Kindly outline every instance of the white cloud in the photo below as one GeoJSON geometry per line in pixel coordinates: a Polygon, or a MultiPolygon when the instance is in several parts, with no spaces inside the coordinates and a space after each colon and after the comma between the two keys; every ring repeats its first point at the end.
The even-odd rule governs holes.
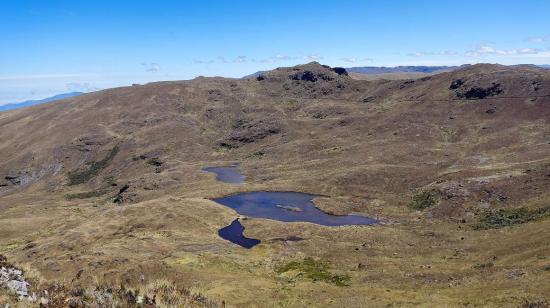
{"type": "Polygon", "coordinates": [[[545,42],[550,41],[550,35],[545,35],[547,36],[540,36],[530,37],[526,39],[528,42],[535,43],[541,43],[545,42]]]}
{"type": "Polygon", "coordinates": [[[248,62],[248,60],[247,56],[238,56],[232,61],[235,63],[244,63],[248,62]]]}
{"type": "Polygon", "coordinates": [[[374,60],[375,59],[369,58],[363,58],[359,59],[354,57],[344,57],[339,59],[342,61],[348,63],[366,62],[370,62],[374,60]]]}
{"type": "Polygon", "coordinates": [[[497,49],[489,45],[479,45],[476,49],[467,51],[465,52],[465,56],[470,57],[477,57],[485,55],[511,56],[512,55],[533,55],[541,52],[541,49],[531,48],[507,49],[505,50],[497,49]]]}
{"type": "Polygon", "coordinates": [[[305,56],[304,55],[304,59],[311,61],[318,61],[323,59],[323,57],[319,55],[315,54],[310,54],[305,56]]]}
{"type": "Polygon", "coordinates": [[[427,56],[449,56],[456,55],[459,53],[453,50],[443,50],[445,51],[430,52],[424,51],[420,51],[408,54],[408,56],[418,57],[427,56]]]}
{"type": "Polygon", "coordinates": [[[281,61],[288,61],[298,59],[298,57],[296,57],[288,55],[282,55],[278,54],[280,55],[273,56],[263,59],[260,60],[252,59],[252,62],[267,63],[273,63],[281,61]]]}
{"type": "Polygon", "coordinates": [[[144,62],[140,64],[145,67],[147,72],[158,72],[161,68],[159,64],[157,63],[144,63],[144,62]]]}
{"type": "Polygon", "coordinates": [[[83,83],[73,82],[71,83],[67,83],[66,86],[67,90],[71,92],[91,92],[101,90],[89,83],[85,82],[83,83]]]}
{"type": "Polygon", "coordinates": [[[344,57],[340,59],[341,61],[349,63],[356,63],[357,61],[357,59],[352,57],[344,57]]]}
{"type": "Polygon", "coordinates": [[[150,65],[148,69],[146,70],[149,72],[158,72],[160,69],[160,65],[157,63],[150,63],[150,65]]]}
{"type": "Polygon", "coordinates": [[[214,60],[206,60],[194,59],[193,62],[197,64],[209,64],[217,62],[214,60]]]}

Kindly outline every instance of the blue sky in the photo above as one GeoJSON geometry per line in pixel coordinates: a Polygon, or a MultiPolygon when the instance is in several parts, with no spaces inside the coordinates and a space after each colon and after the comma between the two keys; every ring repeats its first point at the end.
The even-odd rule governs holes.
{"type": "Polygon", "coordinates": [[[0,104],[43,97],[69,91],[85,91],[159,80],[189,79],[200,75],[238,77],[257,71],[315,61],[334,66],[453,65],[482,62],[509,64],[527,63],[550,64],[550,0],[421,1],[391,0],[385,1],[296,1],[207,1],[139,1],[74,0],[58,1],[0,0],[0,104]]]}

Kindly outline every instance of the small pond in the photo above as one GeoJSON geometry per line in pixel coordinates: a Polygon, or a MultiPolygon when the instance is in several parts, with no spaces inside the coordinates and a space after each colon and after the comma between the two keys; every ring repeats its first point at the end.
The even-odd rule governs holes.
{"type": "Polygon", "coordinates": [[[310,194],[295,192],[246,192],[219,198],[212,199],[216,202],[234,209],[238,213],[250,217],[271,219],[286,222],[308,222],[326,226],[363,225],[375,224],[377,220],[368,217],[356,215],[350,215],[338,216],[328,214],[316,208],[312,200],[316,196],[310,194]]]}
{"type": "Polygon", "coordinates": [[[235,219],[230,225],[220,229],[217,234],[224,239],[234,243],[243,247],[249,249],[260,243],[261,240],[248,238],[243,235],[245,229],[239,221],[239,219],[235,219]]]}
{"type": "Polygon", "coordinates": [[[244,182],[245,176],[240,173],[238,166],[234,166],[218,167],[210,167],[204,168],[201,170],[217,174],[216,175],[216,179],[221,182],[235,184],[240,184],[244,182]]]}
{"type": "MultiPolygon", "coordinates": [[[[257,191],[255,192],[246,192],[213,199],[215,202],[233,209],[239,214],[250,217],[270,219],[285,222],[307,222],[327,226],[364,225],[377,224],[377,220],[368,217],[357,215],[342,215],[344,216],[331,215],[318,209],[314,204],[313,200],[316,196],[311,194],[296,192],[257,191]]],[[[218,231],[219,236],[238,245],[248,249],[260,243],[260,240],[248,238],[243,235],[244,227],[239,221],[239,219],[235,219],[230,225],[223,228],[218,231]]],[[[217,179],[226,183],[243,183],[245,178],[239,171],[238,166],[231,166],[227,167],[214,167],[204,168],[203,171],[213,172],[217,174],[217,179]]]]}

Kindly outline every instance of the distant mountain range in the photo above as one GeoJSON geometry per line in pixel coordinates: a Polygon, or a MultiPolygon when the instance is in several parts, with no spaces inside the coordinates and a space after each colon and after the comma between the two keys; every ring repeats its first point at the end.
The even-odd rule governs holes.
{"type": "MultiPolygon", "coordinates": [[[[432,73],[439,72],[455,70],[461,66],[407,66],[387,67],[367,66],[365,67],[349,67],[345,68],[349,73],[370,74],[376,74],[399,73],[432,73]]],[[[250,78],[254,78],[265,73],[267,71],[259,71],[241,78],[245,79],[250,78]]]]}
{"type": "Polygon", "coordinates": [[[443,71],[451,71],[460,67],[458,66],[408,66],[386,67],[367,66],[365,67],[350,67],[345,69],[349,72],[367,74],[374,74],[397,73],[433,73],[443,71]]]}
{"type": "MultiPolygon", "coordinates": [[[[375,75],[379,74],[402,73],[418,73],[431,74],[440,72],[451,71],[455,70],[459,68],[469,66],[469,64],[458,66],[406,66],[386,67],[382,66],[380,67],[376,66],[354,67],[350,67],[344,68],[350,73],[366,74],[375,75]]],[[[267,71],[258,71],[258,72],[244,76],[243,79],[254,78],[265,73],[267,71]]],[[[550,65],[536,65],[536,66],[549,69],[550,65]]]]}
{"type": "Polygon", "coordinates": [[[30,100],[18,103],[12,103],[4,105],[0,105],[0,111],[3,111],[16,109],[45,103],[57,100],[78,96],[85,93],[81,92],[71,92],[69,93],[65,93],[39,100],[30,100]]]}

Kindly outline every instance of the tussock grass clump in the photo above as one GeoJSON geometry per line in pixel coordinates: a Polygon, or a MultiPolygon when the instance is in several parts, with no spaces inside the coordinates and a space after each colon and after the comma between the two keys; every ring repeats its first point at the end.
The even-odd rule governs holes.
{"type": "Polygon", "coordinates": [[[550,217],[550,206],[535,209],[531,209],[523,207],[521,208],[501,209],[496,211],[488,211],[484,212],[475,228],[479,230],[494,229],[502,228],[541,219],[546,217],[550,217]]]}
{"type": "Polygon", "coordinates": [[[473,266],[474,270],[475,269],[481,270],[491,268],[495,265],[494,264],[493,262],[488,262],[484,263],[478,263],[473,266]]]}
{"type": "Polygon", "coordinates": [[[195,294],[185,288],[179,288],[171,281],[164,279],[159,279],[147,284],[141,293],[145,295],[145,298],[154,299],[153,303],[158,307],[220,307],[217,303],[210,300],[200,294],[195,294]]]}
{"type": "Polygon", "coordinates": [[[425,191],[420,191],[413,195],[412,202],[411,200],[410,206],[412,209],[419,210],[423,210],[431,207],[437,204],[437,191],[433,190],[423,190],[425,191]]]}
{"type": "Polygon", "coordinates": [[[99,189],[99,190],[83,192],[77,193],[67,194],[63,197],[68,200],[81,199],[86,199],[90,198],[99,197],[109,192],[109,190],[105,189],[99,189]]]}
{"type": "Polygon", "coordinates": [[[85,183],[95,176],[109,164],[119,151],[119,147],[117,144],[107,155],[107,156],[100,160],[92,163],[86,170],[69,172],[68,176],[69,180],[69,185],[76,185],[85,183]]]}
{"type": "Polygon", "coordinates": [[[328,272],[328,266],[324,263],[317,261],[310,257],[306,257],[301,261],[293,261],[286,264],[276,270],[276,272],[280,274],[290,271],[299,271],[301,275],[303,275],[308,278],[314,281],[321,281],[334,284],[338,286],[348,286],[350,281],[350,277],[346,275],[339,275],[328,272]]]}

